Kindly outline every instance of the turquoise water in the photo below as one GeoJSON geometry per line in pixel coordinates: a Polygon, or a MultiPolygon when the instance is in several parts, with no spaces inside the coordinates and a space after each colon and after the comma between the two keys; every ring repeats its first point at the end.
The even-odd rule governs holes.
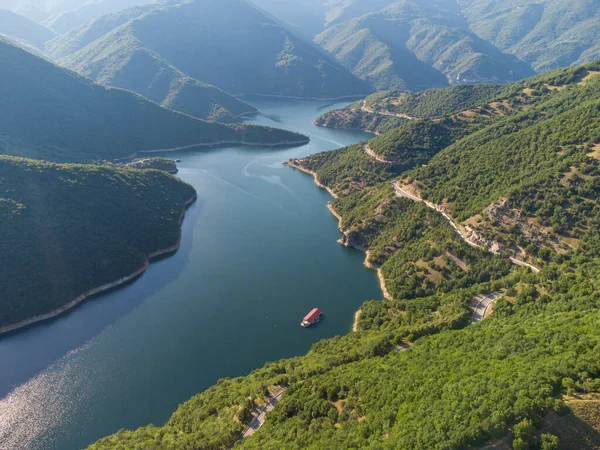
{"type": "Polygon", "coordinates": [[[364,133],[317,128],[311,123],[322,112],[345,105],[313,101],[250,99],[263,113],[248,122],[287,128],[311,136],[311,143],[301,147],[281,149],[236,146],[214,149],[171,153],[167,156],[182,159],[179,176],[197,189],[200,200],[189,209],[184,222],[181,248],[175,255],[157,262],[139,279],[125,287],[92,300],[56,320],[0,338],[0,449],[78,449],[120,429],[165,423],[178,405],[222,378],[243,375],[271,360],[304,354],[316,340],[350,332],[354,312],[366,300],[381,297],[376,274],[363,267],[364,254],[338,245],[337,222],[325,208],[330,196],[313,184],[312,177],[281,165],[282,161],[365,140],[364,133]],[[302,318],[313,306],[324,310],[324,320],[315,328],[303,329],[299,325],[302,318]]]}

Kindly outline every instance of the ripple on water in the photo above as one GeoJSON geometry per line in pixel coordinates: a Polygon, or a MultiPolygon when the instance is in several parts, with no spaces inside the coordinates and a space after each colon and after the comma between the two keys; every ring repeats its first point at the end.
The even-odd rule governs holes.
{"type": "Polygon", "coordinates": [[[50,367],[39,375],[15,389],[0,401],[0,448],[4,450],[37,449],[44,449],[53,447],[52,442],[40,441],[40,436],[51,436],[47,432],[58,425],[67,423],[77,414],[80,406],[86,404],[93,390],[94,381],[103,369],[97,364],[90,376],[81,376],[82,372],[90,374],[89,361],[83,361],[82,357],[88,345],[71,352],[68,356],[69,363],[67,365],[64,359],[50,367]]]}

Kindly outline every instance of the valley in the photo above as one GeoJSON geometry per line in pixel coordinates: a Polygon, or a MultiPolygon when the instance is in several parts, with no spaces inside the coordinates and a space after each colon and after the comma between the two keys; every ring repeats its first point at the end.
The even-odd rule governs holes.
{"type": "Polygon", "coordinates": [[[0,361],[0,448],[10,450],[359,449],[600,450],[600,200],[600,3],[584,0],[195,0],[0,0],[0,361]]]}
{"type": "Polygon", "coordinates": [[[190,150],[163,154],[168,158],[181,159],[178,176],[198,191],[198,200],[189,207],[182,225],[182,247],[171,257],[154,261],[139,279],[120,288],[87,301],[68,313],[20,332],[0,337],[0,358],[13,369],[0,372],[0,422],[8,425],[0,430],[0,448],[16,448],[24,444],[31,449],[78,449],[120,429],[165,422],[180,403],[224,377],[241,375],[270,360],[304,354],[318,340],[350,332],[355,311],[365,299],[381,297],[376,274],[363,268],[364,253],[339,246],[335,220],[325,207],[331,196],[316,188],[309,177],[280,165],[282,161],[361,140],[365,134],[316,128],[312,122],[322,108],[336,107],[327,102],[253,99],[264,115],[251,119],[253,124],[282,126],[311,136],[311,144],[294,148],[244,147],[232,145],[211,149],[190,150]],[[301,318],[313,305],[322,308],[326,316],[320,326],[307,330],[298,326],[301,318]]]}

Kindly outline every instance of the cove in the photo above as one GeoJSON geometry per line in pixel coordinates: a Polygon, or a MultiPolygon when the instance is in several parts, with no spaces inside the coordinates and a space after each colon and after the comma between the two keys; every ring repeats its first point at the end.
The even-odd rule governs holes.
{"type": "Polygon", "coordinates": [[[338,245],[337,221],[325,207],[331,196],[314,184],[311,176],[281,165],[283,161],[355,143],[368,137],[365,133],[314,127],[314,118],[330,109],[342,107],[348,103],[260,98],[246,98],[262,112],[247,122],[286,128],[312,137],[306,146],[281,149],[233,146],[168,153],[168,157],[181,159],[179,177],[196,187],[199,200],[190,207],[183,223],[181,249],[173,255],[153,263],[143,276],[124,287],[91,300],[59,318],[0,338],[0,449],[79,449],[120,429],[165,423],[179,404],[223,378],[243,375],[273,360],[305,354],[316,341],[350,332],[354,313],[365,300],[382,298],[376,273],[363,267],[364,253],[338,245]],[[298,323],[313,306],[324,310],[324,319],[315,328],[303,329],[298,323]]]}

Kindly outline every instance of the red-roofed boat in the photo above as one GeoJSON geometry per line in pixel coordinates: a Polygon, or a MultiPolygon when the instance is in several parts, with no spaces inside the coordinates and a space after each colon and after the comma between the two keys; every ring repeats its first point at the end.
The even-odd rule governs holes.
{"type": "Polygon", "coordinates": [[[319,322],[320,319],[322,315],[322,311],[318,308],[313,308],[305,317],[301,323],[301,326],[307,328],[316,323],[319,322]]]}

